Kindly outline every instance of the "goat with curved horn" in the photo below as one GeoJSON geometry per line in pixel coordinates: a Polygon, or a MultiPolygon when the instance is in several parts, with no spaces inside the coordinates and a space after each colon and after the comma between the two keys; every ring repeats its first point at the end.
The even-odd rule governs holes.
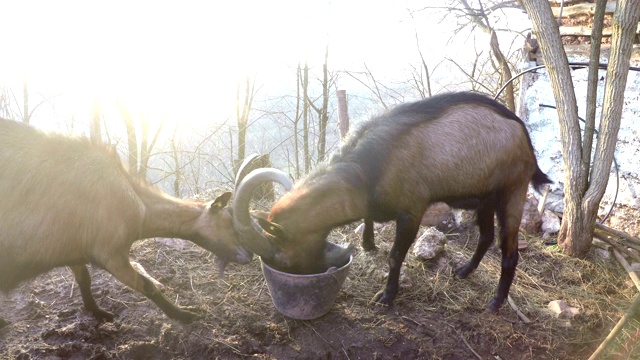
{"type": "Polygon", "coordinates": [[[249,209],[249,204],[253,195],[254,190],[261,184],[267,182],[276,182],[280,184],[288,191],[292,189],[292,183],[287,174],[280,170],[272,168],[255,169],[244,177],[237,186],[236,193],[233,205],[233,221],[234,227],[240,235],[239,240],[244,246],[256,254],[267,259],[274,256],[275,248],[271,243],[268,238],[263,235],[258,224],[252,218],[249,209]]]}
{"type": "Polygon", "coordinates": [[[257,221],[265,234],[255,228],[248,211],[248,203],[254,187],[264,178],[268,181],[273,180],[270,170],[248,177],[237,188],[234,210],[234,223],[246,247],[269,259],[269,264],[290,273],[307,274],[326,270],[327,264],[338,264],[335,260],[348,258],[349,248],[329,254],[326,239],[332,228],[362,219],[379,222],[396,220],[396,236],[389,255],[389,274],[386,286],[374,296],[374,303],[391,306],[398,292],[401,266],[419,230],[420,220],[431,202],[444,202],[453,207],[476,210],[480,235],[475,253],[467,263],[456,271],[457,278],[465,278],[474,271],[494,240],[494,214],[500,225],[500,245],[502,252],[502,267],[496,295],[487,304],[487,309],[496,313],[507,298],[518,260],[518,230],[528,187],[531,182],[537,191],[540,186],[551,181],[540,169],[525,125],[519,117],[499,102],[477,93],[461,92],[437,95],[421,101],[401,105],[362,124],[327,162],[317,168],[274,204],[267,219],[257,221]]]}

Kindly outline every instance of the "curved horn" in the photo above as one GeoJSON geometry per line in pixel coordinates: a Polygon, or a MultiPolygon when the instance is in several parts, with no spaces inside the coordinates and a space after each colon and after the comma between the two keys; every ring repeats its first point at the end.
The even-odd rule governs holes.
{"type": "Polygon", "coordinates": [[[273,168],[262,168],[251,171],[240,183],[236,189],[235,199],[233,205],[233,223],[236,230],[240,235],[240,241],[242,245],[261,257],[270,258],[275,254],[275,249],[271,242],[263,235],[260,227],[251,217],[249,210],[249,206],[254,190],[261,184],[265,182],[274,181],[280,184],[287,190],[292,189],[292,182],[284,172],[273,168]]]}
{"type": "Polygon", "coordinates": [[[246,157],[240,165],[237,171],[234,183],[236,189],[238,188],[239,184],[242,180],[247,174],[246,169],[250,168],[250,164],[251,164],[256,161],[259,157],[259,155],[255,153],[252,154],[246,157]]]}

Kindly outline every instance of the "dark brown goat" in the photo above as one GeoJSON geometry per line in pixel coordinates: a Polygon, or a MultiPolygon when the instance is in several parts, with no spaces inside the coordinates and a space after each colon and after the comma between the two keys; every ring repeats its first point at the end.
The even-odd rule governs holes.
{"type": "Polygon", "coordinates": [[[536,189],[551,181],[538,167],[530,139],[523,122],[503,105],[480,94],[463,92],[438,95],[422,101],[402,105],[363,124],[328,162],[300,181],[272,207],[268,221],[258,220],[266,235],[257,231],[246,223],[248,202],[252,189],[262,177],[267,181],[274,180],[261,174],[249,174],[237,190],[234,212],[238,218],[236,226],[246,246],[279,268],[289,272],[308,273],[322,271],[330,264],[336,264],[348,259],[348,250],[338,253],[326,254],[326,238],[332,228],[364,218],[378,222],[396,220],[396,237],[389,255],[390,270],[386,287],[373,298],[376,303],[390,306],[397,295],[401,265],[418,232],[421,217],[430,203],[441,201],[458,208],[476,209],[480,235],[478,246],[473,256],[467,264],[456,270],[457,277],[465,278],[476,268],[494,239],[494,213],[498,217],[502,255],[502,268],[497,293],[487,305],[487,309],[496,312],[506,299],[518,263],[517,235],[528,185],[531,181],[536,189]]]}
{"type": "Polygon", "coordinates": [[[183,200],[172,197],[136,179],[125,170],[116,152],[99,145],[91,145],[87,139],[44,133],[21,123],[0,119],[0,237],[0,290],[8,291],[22,282],[56,267],[69,265],[78,283],[85,307],[98,319],[111,321],[114,315],[98,307],[90,291],[91,279],[86,264],[91,263],[105,269],[123,283],[145,295],[158,305],[169,317],[185,322],[191,322],[197,315],[185,308],[178,307],[165,298],[152,282],[133,268],[129,260],[130,247],[136,240],[153,237],[175,237],[189,240],[219,256],[224,263],[229,261],[244,263],[251,261],[253,254],[236,243],[237,235],[232,226],[231,208],[225,207],[231,196],[228,191],[211,203],[183,200]]]}

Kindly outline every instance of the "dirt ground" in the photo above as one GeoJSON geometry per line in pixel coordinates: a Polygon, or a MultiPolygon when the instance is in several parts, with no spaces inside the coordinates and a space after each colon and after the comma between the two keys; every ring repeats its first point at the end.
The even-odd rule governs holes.
{"type": "MultiPolygon", "coordinates": [[[[293,320],[280,314],[273,306],[257,260],[246,266],[228,266],[225,278],[219,278],[212,255],[189,243],[148,240],[135,243],[131,256],[164,286],[163,292],[177,304],[198,307],[203,318],[188,326],[168,319],[150,300],[124,286],[103,270],[92,268],[94,294],[99,304],[117,315],[113,323],[100,323],[84,310],[78,289],[69,270],[61,268],[40,277],[8,294],[0,295],[0,314],[10,323],[0,328],[0,358],[5,359],[413,359],[585,359],[591,354],[626,310],[636,292],[614,261],[604,261],[597,255],[583,261],[566,257],[553,247],[545,246],[540,239],[528,238],[530,245],[522,254],[511,297],[530,320],[530,324],[522,323],[507,303],[497,315],[483,313],[483,306],[496,290],[499,271],[499,252],[494,246],[477,269],[467,280],[454,280],[451,270],[471,255],[477,238],[474,228],[454,229],[449,235],[445,253],[435,262],[418,261],[411,253],[405,263],[400,293],[393,307],[381,310],[368,302],[384,284],[387,269],[386,260],[393,234],[393,225],[378,227],[376,241],[380,249],[374,254],[363,253],[358,245],[350,273],[332,310],[320,319],[305,321],[293,320]],[[571,320],[556,320],[546,309],[548,302],[559,298],[580,309],[581,315],[571,320]]],[[[617,359],[633,358],[633,353],[640,354],[640,328],[637,316],[633,324],[616,343],[609,357],[617,359]]],[[[332,235],[336,242],[360,242],[349,227],[332,235]]]]}

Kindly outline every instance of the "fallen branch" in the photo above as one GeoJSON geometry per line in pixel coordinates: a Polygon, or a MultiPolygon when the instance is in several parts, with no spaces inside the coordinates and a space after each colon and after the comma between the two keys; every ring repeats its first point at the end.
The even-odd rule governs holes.
{"type": "Polygon", "coordinates": [[[614,239],[610,238],[607,234],[597,230],[594,232],[594,236],[612,246],[613,248],[621,253],[623,253],[627,256],[632,258],[640,263],[640,256],[636,255],[625,248],[624,246],[614,239]]]}
{"type": "Polygon", "coordinates": [[[638,238],[626,233],[606,226],[598,223],[595,223],[595,228],[616,236],[620,237],[624,239],[629,242],[636,244],[636,245],[640,245],[640,238],[638,238]]]}
{"type": "Polygon", "coordinates": [[[640,292],[640,279],[633,269],[631,267],[624,257],[615,249],[613,251],[614,255],[618,261],[628,274],[635,285],[640,292]]]}
{"type": "Polygon", "coordinates": [[[467,341],[462,334],[459,334],[459,335],[464,343],[467,347],[470,352],[474,355],[475,355],[476,358],[481,360],[482,358],[471,346],[467,341]]]}
{"type": "Polygon", "coordinates": [[[622,330],[630,318],[633,318],[635,314],[640,308],[640,294],[638,294],[628,310],[611,331],[609,335],[607,336],[596,350],[591,356],[589,360],[599,359],[604,352],[610,344],[615,338],[620,330],[622,330]]]}
{"type": "Polygon", "coordinates": [[[530,324],[531,322],[531,320],[522,313],[517,306],[510,296],[509,294],[508,297],[508,302],[511,307],[516,313],[521,320],[526,324],[530,324]]]}

